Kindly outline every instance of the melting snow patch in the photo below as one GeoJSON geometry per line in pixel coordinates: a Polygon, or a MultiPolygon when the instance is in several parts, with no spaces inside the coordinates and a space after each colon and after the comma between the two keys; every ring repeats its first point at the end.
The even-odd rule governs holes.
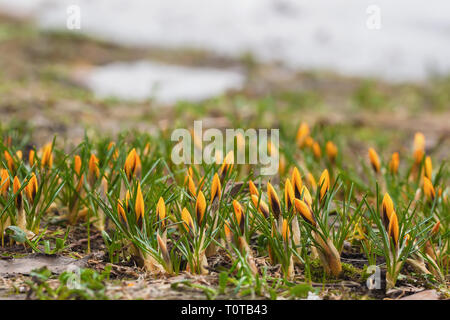
{"type": "Polygon", "coordinates": [[[243,75],[235,71],[210,68],[196,68],[161,64],[143,61],[135,62],[119,62],[93,68],[81,75],[81,82],[94,92],[99,98],[112,97],[128,100],[144,100],[150,98],[163,103],[173,103],[180,100],[189,101],[199,101],[222,94],[230,90],[239,90],[243,86],[245,79],[243,75]]]}

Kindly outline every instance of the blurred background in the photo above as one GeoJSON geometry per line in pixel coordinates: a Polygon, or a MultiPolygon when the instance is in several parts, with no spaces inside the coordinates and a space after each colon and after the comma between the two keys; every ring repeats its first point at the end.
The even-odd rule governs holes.
{"type": "Polygon", "coordinates": [[[379,134],[389,142],[388,133],[402,136],[418,130],[424,131],[432,144],[447,139],[449,134],[450,94],[450,2],[445,0],[380,0],[376,1],[354,0],[226,0],[0,0],[0,106],[3,122],[14,121],[37,128],[43,140],[53,133],[74,137],[82,136],[85,128],[114,133],[127,128],[150,130],[183,124],[197,118],[211,119],[211,126],[233,126],[241,121],[247,126],[254,125],[250,119],[257,118],[260,126],[275,127],[284,121],[296,129],[300,121],[339,123],[364,128],[363,136],[379,134]]]}

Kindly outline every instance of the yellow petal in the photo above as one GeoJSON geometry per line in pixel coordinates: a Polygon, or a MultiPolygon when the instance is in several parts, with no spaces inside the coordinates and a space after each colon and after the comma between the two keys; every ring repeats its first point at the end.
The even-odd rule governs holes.
{"type": "Polygon", "coordinates": [[[139,226],[141,227],[142,225],[145,209],[143,195],[142,196],[141,186],[139,182],[136,197],[135,210],[136,218],[136,222],[137,220],[139,226]]]}
{"type": "Polygon", "coordinates": [[[389,165],[389,171],[393,174],[397,174],[399,165],[399,154],[398,152],[394,152],[392,155],[389,165]]]}
{"type": "Polygon", "coordinates": [[[326,152],[328,157],[331,162],[335,162],[338,153],[338,149],[337,147],[332,141],[328,141],[326,144],[326,152]]]}
{"type": "Polygon", "coordinates": [[[156,209],[156,211],[157,219],[162,222],[161,223],[164,228],[165,225],[165,220],[164,220],[166,216],[166,209],[165,202],[163,198],[164,197],[160,197],[157,204],[156,209]]]}
{"type": "Polygon", "coordinates": [[[315,218],[312,211],[308,205],[303,200],[295,199],[294,201],[295,207],[298,213],[302,216],[304,220],[311,224],[311,225],[316,226],[316,223],[315,218]]]}
{"type": "Polygon", "coordinates": [[[215,199],[218,199],[220,202],[221,196],[221,185],[219,177],[217,173],[216,173],[213,178],[211,189],[211,204],[213,203],[215,199]]]}
{"type": "Polygon", "coordinates": [[[330,181],[329,174],[327,169],[325,169],[322,173],[319,180],[320,192],[320,200],[321,202],[328,191],[330,186],[330,181]]]}
{"type": "Polygon", "coordinates": [[[432,179],[432,161],[430,156],[428,156],[425,158],[424,169],[424,173],[426,177],[430,180],[432,179]]]}
{"type": "Polygon", "coordinates": [[[194,230],[194,226],[193,221],[191,215],[187,209],[185,208],[183,208],[181,215],[182,219],[184,223],[183,224],[184,228],[189,232],[189,230],[194,230]]]}
{"type": "Polygon", "coordinates": [[[424,193],[429,201],[432,202],[434,201],[435,195],[435,190],[431,181],[431,180],[426,177],[424,177],[424,183],[423,187],[424,193]]]}
{"type": "Polygon", "coordinates": [[[301,194],[301,189],[303,184],[301,176],[299,171],[297,167],[294,167],[291,178],[291,183],[294,189],[295,195],[296,198],[300,198],[301,194]]]}
{"type": "Polygon", "coordinates": [[[269,181],[267,184],[267,191],[270,207],[271,205],[272,212],[277,220],[280,215],[281,215],[281,207],[280,202],[278,198],[277,193],[269,181]]]}
{"type": "Polygon", "coordinates": [[[285,209],[289,211],[293,205],[293,202],[295,198],[295,193],[291,183],[289,179],[286,179],[285,186],[285,209]]]}
{"type": "Polygon", "coordinates": [[[254,205],[257,209],[259,213],[264,214],[262,215],[266,218],[269,218],[269,208],[265,202],[261,199],[259,199],[257,195],[252,195],[251,198],[254,205]],[[258,202],[258,198],[259,200],[259,205],[258,202]]]}
{"type": "Polygon", "coordinates": [[[259,192],[257,188],[251,179],[250,181],[249,179],[249,186],[250,194],[253,195],[259,196],[259,192]]]}
{"type": "Polygon", "coordinates": [[[372,166],[372,167],[376,173],[380,172],[380,166],[381,168],[379,157],[375,150],[373,148],[369,148],[369,159],[372,166]]]}
{"type": "Polygon", "coordinates": [[[199,191],[199,193],[197,197],[195,208],[196,215],[197,217],[197,222],[200,226],[203,220],[206,208],[206,200],[202,191],[199,191]]]}

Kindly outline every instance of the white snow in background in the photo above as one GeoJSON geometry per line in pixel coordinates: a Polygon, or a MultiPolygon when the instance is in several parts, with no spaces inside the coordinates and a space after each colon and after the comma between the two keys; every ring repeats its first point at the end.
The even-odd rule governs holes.
{"type": "Polygon", "coordinates": [[[240,73],[233,71],[209,68],[195,68],[167,65],[145,61],[135,62],[117,62],[91,69],[81,77],[81,81],[99,97],[115,97],[128,100],[143,100],[151,98],[163,103],[173,103],[180,100],[191,101],[199,101],[219,95],[231,89],[240,89],[243,85],[245,79],[240,73]]]}
{"type": "Polygon", "coordinates": [[[295,69],[327,69],[351,75],[364,76],[378,76],[392,81],[423,80],[431,73],[450,73],[450,1],[446,0],[308,0],[86,0],[0,0],[0,9],[34,16],[43,28],[66,28],[67,5],[78,4],[81,9],[81,31],[124,44],[146,46],[203,48],[231,56],[238,56],[249,51],[261,61],[280,61],[295,69]],[[370,30],[366,27],[367,7],[374,4],[381,8],[382,30],[370,30]]]}

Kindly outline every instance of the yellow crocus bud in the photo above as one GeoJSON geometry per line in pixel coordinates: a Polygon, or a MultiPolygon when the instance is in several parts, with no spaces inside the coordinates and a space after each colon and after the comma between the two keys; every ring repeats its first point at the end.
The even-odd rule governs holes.
{"type": "Polygon", "coordinates": [[[318,160],[321,158],[322,154],[322,152],[320,146],[317,141],[315,141],[312,146],[313,153],[315,158],[318,160]]]}
{"type": "Polygon", "coordinates": [[[37,179],[34,173],[32,173],[32,175],[28,183],[25,187],[26,194],[28,199],[30,203],[34,203],[35,198],[38,190],[38,184],[37,179]]]}
{"type": "Polygon", "coordinates": [[[195,208],[196,218],[197,216],[197,221],[198,225],[201,225],[204,218],[205,213],[206,209],[206,200],[204,195],[202,191],[199,191],[199,193],[197,197],[195,208]]]}
{"type": "Polygon", "coordinates": [[[300,198],[301,194],[301,189],[303,184],[301,176],[299,170],[298,171],[297,167],[294,167],[291,177],[291,183],[294,189],[295,197],[296,198],[300,198]]]}
{"type": "Polygon", "coordinates": [[[141,161],[139,156],[137,153],[135,148],[133,148],[129,153],[126,159],[124,169],[127,177],[129,181],[131,181],[133,177],[140,179],[141,175],[142,167],[141,161]]]}
{"type": "Polygon", "coordinates": [[[183,224],[184,227],[187,232],[192,231],[193,233],[194,229],[194,225],[192,217],[188,210],[185,208],[182,209],[181,217],[184,223],[183,224]]]}
{"type": "Polygon", "coordinates": [[[325,169],[322,173],[319,180],[320,192],[320,201],[322,201],[329,189],[330,185],[330,181],[329,174],[327,169],[325,169]]]}
{"type": "Polygon", "coordinates": [[[262,214],[266,219],[269,218],[269,208],[265,202],[261,199],[259,199],[259,204],[258,201],[258,196],[256,195],[251,195],[251,199],[256,209],[257,207],[258,212],[262,214]]]}
{"type": "Polygon", "coordinates": [[[88,167],[88,182],[91,186],[91,187],[95,185],[96,182],[100,175],[100,171],[98,165],[99,160],[98,159],[94,154],[91,154],[88,167]]]}
{"type": "Polygon", "coordinates": [[[166,209],[165,202],[163,198],[164,197],[160,197],[157,204],[156,209],[156,214],[158,221],[160,221],[163,228],[165,225],[166,209]]]}
{"type": "Polygon", "coordinates": [[[287,211],[290,211],[291,207],[292,209],[294,198],[295,200],[295,193],[291,183],[289,179],[286,179],[285,186],[285,207],[287,211]]]}
{"type": "Polygon", "coordinates": [[[259,197],[259,192],[257,188],[251,179],[250,181],[249,179],[249,190],[251,195],[257,195],[255,196],[259,197]]]}
{"type": "Polygon", "coordinates": [[[337,157],[338,152],[338,148],[337,147],[332,141],[328,141],[326,144],[326,152],[328,157],[330,161],[330,162],[334,163],[337,157]]]}
{"type": "Polygon", "coordinates": [[[426,177],[424,177],[424,183],[423,187],[424,193],[428,200],[428,201],[433,202],[435,198],[436,193],[432,183],[431,180],[426,177]]]}
{"type": "Polygon", "coordinates": [[[245,220],[243,208],[237,200],[233,200],[232,205],[233,203],[234,214],[235,220],[240,229],[241,234],[243,235],[245,231],[245,220]]]}
{"type": "Polygon", "coordinates": [[[390,174],[394,174],[394,175],[398,173],[399,163],[399,154],[398,152],[394,152],[392,155],[391,159],[389,163],[389,171],[392,173],[390,174]]]}
{"type": "Polygon", "coordinates": [[[141,186],[139,182],[138,187],[136,197],[135,209],[136,221],[139,227],[142,228],[144,216],[145,209],[143,195],[142,196],[141,186]]]}
{"type": "Polygon", "coordinates": [[[268,182],[267,187],[267,191],[269,202],[271,208],[275,218],[278,219],[281,214],[281,207],[279,199],[277,194],[270,182],[268,182]]]}
{"type": "Polygon", "coordinates": [[[432,161],[430,156],[428,156],[425,158],[424,169],[424,173],[426,177],[430,180],[432,179],[432,161]]]}
{"type": "Polygon", "coordinates": [[[214,199],[218,199],[219,202],[221,198],[221,185],[219,177],[217,173],[216,173],[213,178],[211,189],[211,204],[216,200],[214,199]]]}
{"type": "Polygon", "coordinates": [[[378,154],[377,153],[373,148],[369,148],[369,153],[368,151],[369,157],[369,159],[373,169],[376,173],[379,173],[381,168],[381,166],[378,154]]]}
{"type": "Polygon", "coordinates": [[[415,135],[414,139],[413,154],[414,159],[416,164],[420,164],[425,154],[425,137],[422,132],[417,132],[415,135]]]}
{"type": "Polygon", "coordinates": [[[294,202],[295,207],[297,212],[301,215],[304,220],[310,224],[315,227],[316,225],[316,221],[313,213],[311,209],[304,200],[295,199],[294,202]]]}
{"type": "Polygon", "coordinates": [[[304,146],[305,142],[305,140],[309,135],[310,131],[309,127],[307,123],[303,122],[304,123],[301,123],[298,129],[296,137],[296,142],[297,144],[300,148],[304,146]]]}
{"type": "Polygon", "coordinates": [[[43,147],[41,163],[42,168],[44,168],[51,169],[53,162],[52,147],[52,143],[48,143],[43,147]]]}

